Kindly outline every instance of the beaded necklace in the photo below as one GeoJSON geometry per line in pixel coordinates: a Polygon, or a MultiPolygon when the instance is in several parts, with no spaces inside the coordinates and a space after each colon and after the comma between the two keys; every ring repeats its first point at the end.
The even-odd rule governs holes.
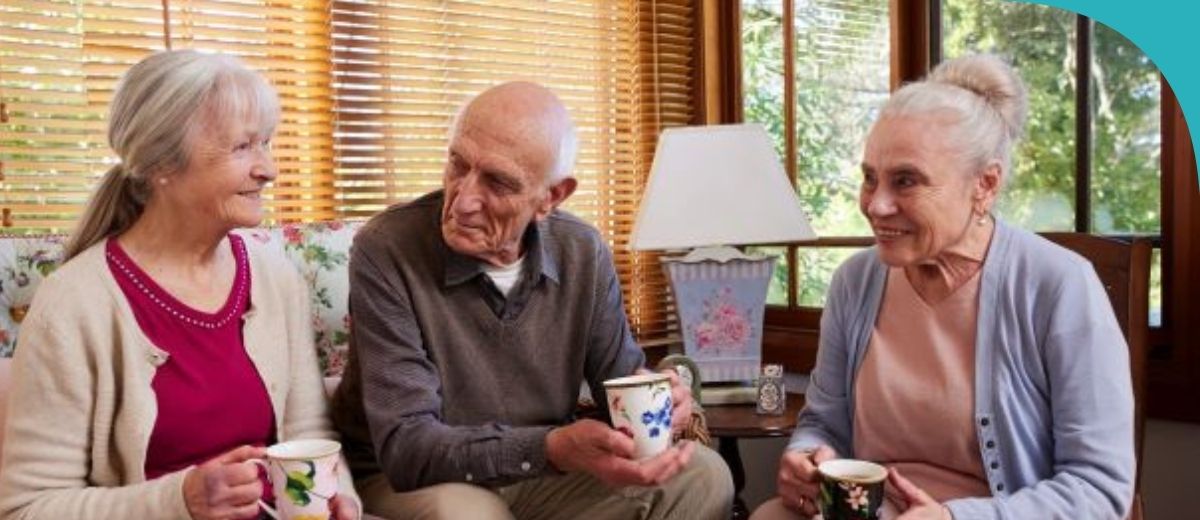
{"type": "MultiPolygon", "coordinates": [[[[237,305],[229,305],[225,312],[213,321],[194,318],[171,303],[161,298],[151,289],[151,285],[158,287],[161,292],[167,293],[151,279],[144,282],[141,276],[111,251],[106,251],[107,258],[142,292],[164,310],[177,319],[189,324],[211,330],[223,327],[232,320],[241,306],[237,305]]],[[[235,250],[235,260],[237,264],[237,270],[235,274],[235,302],[244,301],[248,268],[247,257],[243,243],[236,237],[231,234],[230,238],[235,250]]],[[[192,311],[201,314],[209,314],[198,311],[192,311]]]]}

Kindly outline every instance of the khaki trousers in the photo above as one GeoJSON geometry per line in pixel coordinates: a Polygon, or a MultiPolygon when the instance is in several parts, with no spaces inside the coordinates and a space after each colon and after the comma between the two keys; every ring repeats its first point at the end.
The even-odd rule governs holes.
{"type": "Polygon", "coordinates": [[[390,520],[427,519],[519,519],[523,520],[560,519],[616,520],[651,519],[723,520],[729,517],[733,495],[733,486],[728,467],[716,452],[698,445],[688,465],[665,485],[657,487],[631,487],[612,489],[588,474],[576,473],[536,478],[498,489],[490,489],[463,483],[440,484],[405,493],[394,493],[382,473],[365,478],[358,483],[359,493],[367,513],[390,520]]]}

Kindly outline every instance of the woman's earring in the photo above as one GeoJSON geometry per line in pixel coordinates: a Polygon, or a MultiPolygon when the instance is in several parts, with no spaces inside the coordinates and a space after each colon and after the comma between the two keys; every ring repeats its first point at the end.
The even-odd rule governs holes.
{"type": "Polygon", "coordinates": [[[168,178],[166,177],[158,177],[157,181],[159,185],[166,185],[168,182],[168,178]]]}
{"type": "Polygon", "coordinates": [[[985,211],[984,213],[980,213],[980,214],[976,222],[978,226],[985,226],[987,222],[987,214],[985,211]]]}

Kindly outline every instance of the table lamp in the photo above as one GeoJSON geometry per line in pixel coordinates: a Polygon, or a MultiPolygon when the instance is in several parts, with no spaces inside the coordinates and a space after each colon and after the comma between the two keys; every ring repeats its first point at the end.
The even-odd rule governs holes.
{"type": "Polygon", "coordinates": [[[685,256],[663,259],[663,265],[672,288],[685,354],[696,362],[704,382],[751,381],[759,374],[764,306],[775,263],[775,257],[749,256],[730,246],[792,242],[816,239],[765,129],[757,123],[674,128],[661,133],[647,186],[634,225],[630,247],[635,250],[693,250],[685,256]]]}

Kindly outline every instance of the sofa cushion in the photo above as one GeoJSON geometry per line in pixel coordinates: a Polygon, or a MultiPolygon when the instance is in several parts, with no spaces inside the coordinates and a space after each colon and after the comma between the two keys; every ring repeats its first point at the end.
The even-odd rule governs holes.
{"type": "Polygon", "coordinates": [[[43,236],[39,237],[20,237],[0,239],[0,357],[6,358],[11,357],[16,343],[20,323],[28,309],[34,294],[41,281],[61,263],[64,237],[58,236],[43,236]]]}
{"type": "MultiPolygon", "coordinates": [[[[237,230],[239,235],[271,247],[279,247],[298,269],[308,286],[312,312],[311,320],[322,371],[327,376],[339,376],[344,366],[348,343],[348,254],[353,235],[362,223],[321,222],[306,224],[289,224],[277,227],[237,230]]],[[[19,334],[20,324],[40,282],[61,263],[65,238],[61,236],[0,237],[0,358],[11,357],[19,334]]]]}
{"type": "Polygon", "coordinates": [[[349,251],[354,235],[361,226],[361,222],[345,223],[333,221],[300,225],[292,224],[270,229],[271,239],[280,241],[286,255],[297,267],[309,288],[314,336],[320,363],[325,377],[340,376],[344,368],[347,356],[349,327],[348,300],[349,293],[348,264],[349,251]]]}

